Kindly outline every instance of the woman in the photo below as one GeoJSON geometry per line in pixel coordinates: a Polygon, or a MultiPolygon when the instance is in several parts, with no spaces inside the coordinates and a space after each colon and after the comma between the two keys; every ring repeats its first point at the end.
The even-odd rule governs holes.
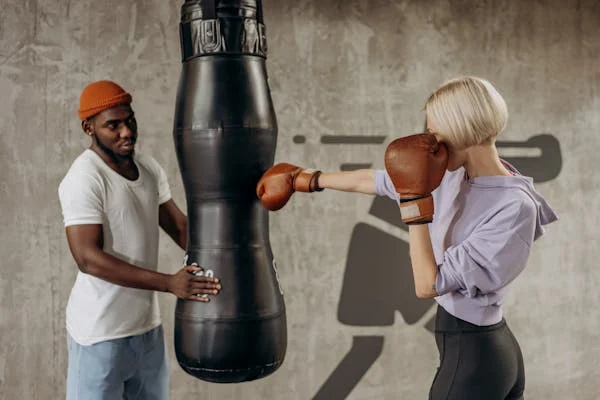
{"type": "Polygon", "coordinates": [[[386,170],[361,170],[349,172],[323,173],[286,164],[280,164],[267,171],[257,186],[257,193],[265,207],[274,210],[283,207],[294,191],[312,192],[326,188],[387,196],[399,202],[403,220],[409,224],[410,255],[417,297],[434,297],[438,304],[435,335],[440,357],[440,364],[430,391],[430,399],[512,399],[523,399],[525,379],[523,360],[519,346],[502,315],[501,305],[505,299],[511,283],[525,268],[532,244],[543,232],[542,226],[556,220],[556,215],[534,188],[532,178],[521,176],[516,169],[499,158],[494,142],[506,125],[508,114],[504,99],[488,81],[474,77],[463,77],[446,82],[431,95],[425,104],[427,133],[397,139],[389,145],[386,154],[386,170]]]}

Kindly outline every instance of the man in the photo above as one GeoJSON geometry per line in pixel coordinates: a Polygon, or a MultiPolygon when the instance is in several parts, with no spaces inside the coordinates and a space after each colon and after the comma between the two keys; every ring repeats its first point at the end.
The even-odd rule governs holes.
{"type": "Polygon", "coordinates": [[[157,272],[159,234],[159,226],[185,251],[187,242],[187,219],[172,199],[165,172],[153,158],[134,152],[137,135],[137,125],[131,104],[132,96],[112,81],[99,81],[86,86],[81,95],[79,113],[83,130],[91,139],[91,145],[73,163],[59,187],[59,194],[69,247],[79,270],[67,304],[66,316],[68,351],[67,400],[168,399],[168,373],[156,291],[170,292],[180,298],[199,301],[210,301],[206,295],[217,295],[221,287],[218,279],[195,275],[202,267],[185,266],[173,275],[157,272]]]}

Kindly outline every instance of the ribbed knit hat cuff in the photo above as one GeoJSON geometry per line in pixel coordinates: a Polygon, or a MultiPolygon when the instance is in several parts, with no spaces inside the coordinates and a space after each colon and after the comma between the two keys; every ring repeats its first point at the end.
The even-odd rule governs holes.
{"type": "Polygon", "coordinates": [[[132,97],[129,93],[125,92],[109,98],[100,99],[94,104],[89,105],[84,109],[79,109],[78,114],[81,120],[84,120],[101,112],[105,110],[119,105],[126,104],[130,104],[132,101],[132,97]]]}

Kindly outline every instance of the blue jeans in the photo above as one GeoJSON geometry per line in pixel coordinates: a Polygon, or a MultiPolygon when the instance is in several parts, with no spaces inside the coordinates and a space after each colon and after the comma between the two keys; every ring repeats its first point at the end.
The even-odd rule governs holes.
{"type": "Polygon", "coordinates": [[[79,344],[67,333],[68,359],[66,400],[168,400],[168,371],[162,325],[143,334],[106,341],[86,346],[79,344]]]}

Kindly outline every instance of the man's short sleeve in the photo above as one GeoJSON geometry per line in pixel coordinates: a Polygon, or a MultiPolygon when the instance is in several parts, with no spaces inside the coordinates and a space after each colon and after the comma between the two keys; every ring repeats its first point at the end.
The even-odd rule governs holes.
{"type": "Polygon", "coordinates": [[[65,226],[87,224],[102,224],[104,211],[103,202],[104,197],[101,183],[91,175],[82,173],[68,173],[59,186],[58,192],[62,210],[65,226]]]}
{"type": "Polygon", "coordinates": [[[152,157],[148,155],[144,155],[143,161],[156,180],[157,185],[158,189],[158,198],[159,204],[163,204],[172,198],[172,196],[166,173],[160,164],[152,157]]]}
{"type": "Polygon", "coordinates": [[[156,163],[158,174],[158,178],[157,183],[158,181],[159,199],[159,205],[164,203],[172,198],[172,196],[166,173],[160,164],[156,163]]]}

